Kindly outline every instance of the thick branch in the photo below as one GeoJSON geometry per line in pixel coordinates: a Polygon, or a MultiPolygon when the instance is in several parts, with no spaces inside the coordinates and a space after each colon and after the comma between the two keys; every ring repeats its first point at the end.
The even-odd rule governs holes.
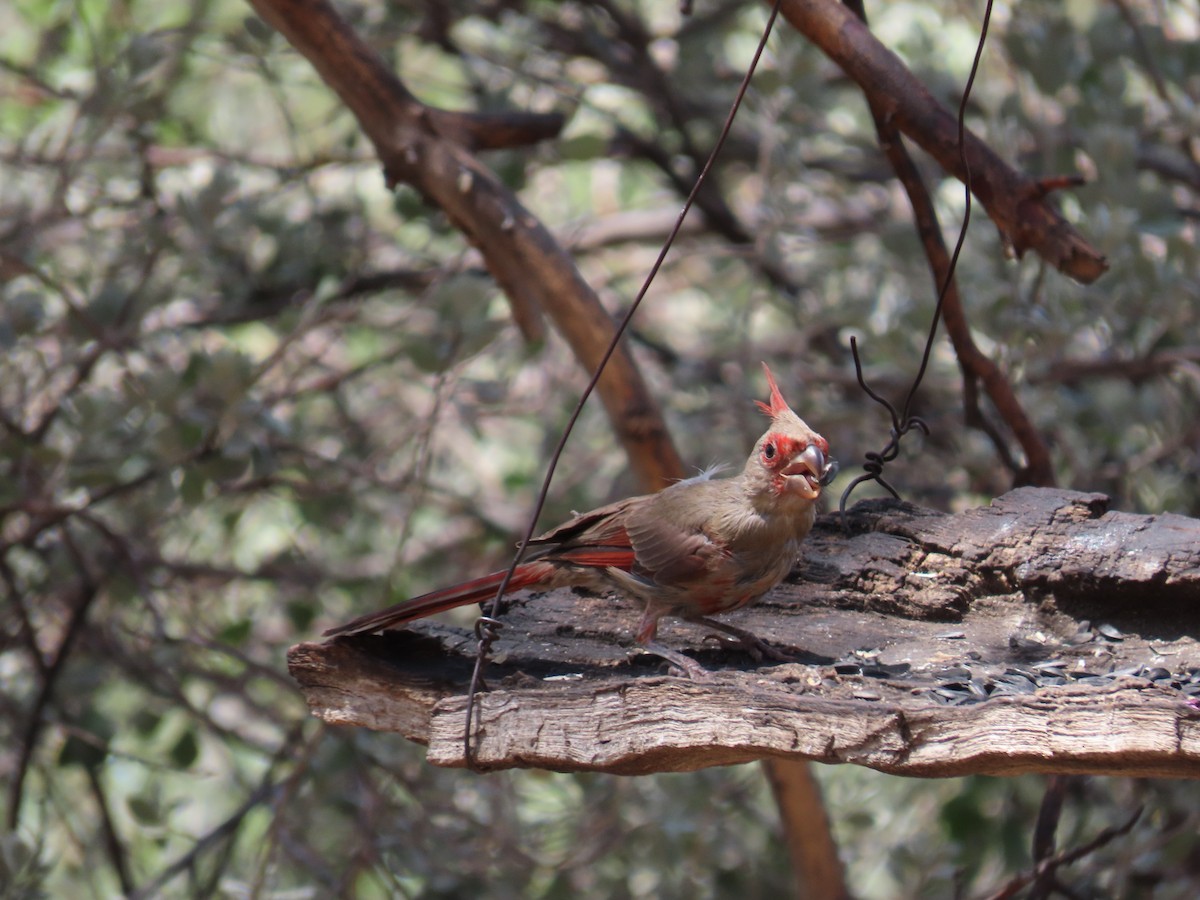
{"type": "MultiPolygon", "coordinates": [[[[872,106],[936,160],[945,171],[965,181],[958,145],[957,117],[944,107],[896,55],[881,44],[855,14],[836,0],[783,0],[782,13],[788,21],[826,54],[862,88],[872,106]]],[[[1014,170],[972,132],[965,131],[965,154],[970,167],[973,192],[1018,256],[1031,249],[1060,271],[1083,283],[1091,283],[1108,269],[1106,259],[1048,201],[1046,184],[1014,170]]]]}
{"type": "Polygon", "coordinates": [[[848,900],[851,896],[845,882],[845,876],[819,785],[809,763],[780,757],[764,761],[765,770],[783,820],[783,835],[797,880],[797,900],[848,900]]]}
{"type": "MultiPolygon", "coordinates": [[[[490,272],[507,294],[527,332],[541,309],[550,315],[586,371],[594,372],[615,328],[596,295],[546,228],[467,148],[480,145],[476,120],[424,107],[324,0],[249,0],[256,10],[306,57],[351,110],[374,145],[390,184],[409,183],[438,208],[478,247],[490,272]]],[[[635,471],[644,483],[665,485],[683,465],[664,427],[660,412],[627,351],[619,347],[600,382],[599,393],[635,471]]]]}

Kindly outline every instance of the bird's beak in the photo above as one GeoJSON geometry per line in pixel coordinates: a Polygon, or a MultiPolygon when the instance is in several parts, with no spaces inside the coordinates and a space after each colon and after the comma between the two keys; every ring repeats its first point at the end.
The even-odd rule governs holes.
{"type": "Polygon", "coordinates": [[[838,466],[836,460],[828,459],[817,444],[810,444],[794,458],[790,464],[781,471],[783,475],[797,478],[797,486],[803,496],[813,499],[819,496],[821,487],[830,483],[837,472],[838,466]]]}
{"type": "Polygon", "coordinates": [[[819,479],[821,486],[828,486],[834,480],[840,469],[840,465],[836,459],[832,458],[827,458],[824,469],[819,479]]]}

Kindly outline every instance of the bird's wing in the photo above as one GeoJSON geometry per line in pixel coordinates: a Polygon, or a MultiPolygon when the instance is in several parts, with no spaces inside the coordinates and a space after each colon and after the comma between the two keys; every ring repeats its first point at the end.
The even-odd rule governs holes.
{"type": "Polygon", "coordinates": [[[661,586],[684,586],[710,577],[717,565],[727,557],[726,549],[713,540],[704,528],[707,518],[704,499],[693,495],[708,492],[707,484],[674,485],[658,494],[630,498],[580,515],[531,541],[529,560],[541,559],[581,566],[619,569],[661,586]],[[687,502],[683,502],[685,489],[689,495],[687,502]]]}
{"type": "Polygon", "coordinates": [[[713,539],[705,527],[708,522],[705,499],[696,494],[707,493],[708,483],[697,483],[670,489],[654,497],[654,502],[646,503],[631,511],[626,518],[625,526],[636,558],[636,571],[662,586],[681,586],[709,578],[717,566],[727,558],[726,549],[713,539]],[[685,490],[688,496],[688,502],[682,502],[685,490]]]}
{"type": "Polygon", "coordinates": [[[635,563],[635,553],[625,526],[629,510],[648,500],[648,496],[630,498],[580,514],[529,542],[529,560],[540,559],[587,567],[631,570],[635,563]]]}

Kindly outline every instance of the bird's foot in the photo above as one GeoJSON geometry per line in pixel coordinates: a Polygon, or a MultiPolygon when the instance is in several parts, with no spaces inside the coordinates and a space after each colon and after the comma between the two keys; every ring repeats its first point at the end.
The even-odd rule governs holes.
{"type": "Polygon", "coordinates": [[[723,633],[726,637],[719,634],[709,636],[729,646],[740,649],[749,654],[756,663],[761,663],[764,658],[779,662],[795,662],[797,657],[776,648],[763,639],[750,632],[708,617],[697,617],[691,621],[723,633]]]}
{"type": "Polygon", "coordinates": [[[711,681],[711,673],[702,666],[698,661],[679,652],[671,649],[655,641],[650,641],[641,645],[644,650],[665,660],[683,677],[696,681],[711,681]]]}

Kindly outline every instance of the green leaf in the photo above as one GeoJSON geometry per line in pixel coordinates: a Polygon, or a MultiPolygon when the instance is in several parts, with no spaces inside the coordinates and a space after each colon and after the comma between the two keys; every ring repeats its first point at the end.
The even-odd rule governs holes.
{"type": "Polygon", "coordinates": [[[316,607],[311,601],[303,600],[296,600],[288,603],[286,609],[287,615],[298,632],[308,631],[316,617],[316,607]]]}
{"type": "Polygon", "coordinates": [[[157,712],[143,708],[136,711],[132,719],[131,723],[135,731],[142,737],[149,737],[158,728],[162,721],[162,716],[157,712]]]}
{"type": "Polygon", "coordinates": [[[194,468],[189,467],[184,472],[180,488],[180,497],[187,506],[195,506],[199,504],[205,499],[206,487],[209,482],[205,476],[194,468]]]}
{"type": "Polygon", "coordinates": [[[95,769],[102,765],[107,755],[107,750],[71,734],[65,742],[58,757],[58,763],[60,767],[76,765],[89,769],[95,769]]]}
{"type": "Polygon", "coordinates": [[[127,804],[131,813],[140,824],[148,826],[155,826],[163,823],[163,811],[161,805],[155,799],[142,795],[134,795],[128,799],[127,804]]]}
{"type": "Polygon", "coordinates": [[[243,644],[250,635],[252,630],[252,622],[248,619],[242,619],[228,625],[219,632],[218,639],[222,643],[237,646],[243,644]]]}
{"type": "Polygon", "coordinates": [[[560,142],[558,146],[561,157],[567,160],[580,161],[607,158],[609,141],[605,135],[598,133],[586,133],[560,142]]]}
{"type": "Polygon", "coordinates": [[[199,746],[194,730],[189,727],[177,740],[169,752],[170,759],[179,769],[186,769],[191,767],[197,759],[199,754],[199,746]]]}
{"type": "Polygon", "coordinates": [[[40,327],[45,318],[45,306],[43,298],[40,294],[27,290],[17,292],[7,299],[3,306],[4,321],[16,336],[22,336],[36,332],[40,327]]]}
{"type": "Polygon", "coordinates": [[[243,21],[243,25],[247,33],[254,39],[264,44],[269,43],[275,34],[274,30],[259,18],[256,16],[246,16],[243,21]]]}

